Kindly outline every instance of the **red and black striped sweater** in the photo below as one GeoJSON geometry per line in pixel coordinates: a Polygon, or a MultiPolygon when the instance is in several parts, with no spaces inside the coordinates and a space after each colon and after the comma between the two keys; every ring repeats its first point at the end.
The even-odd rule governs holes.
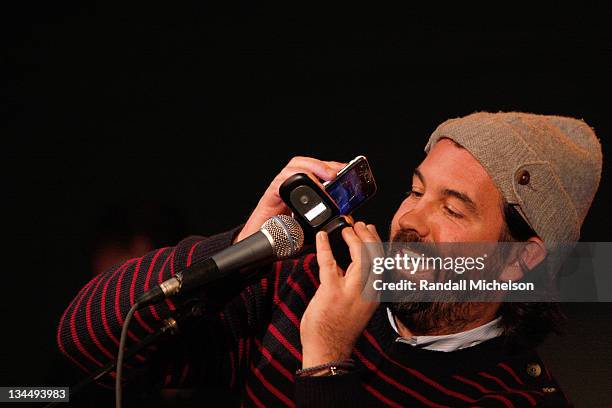
{"type": "MultiPolygon", "coordinates": [[[[257,281],[245,284],[225,301],[223,306],[171,341],[149,348],[127,362],[127,391],[148,388],[204,388],[208,390],[228,390],[228,398],[221,401],[249,406],[358,406],[499,407],[570,406],[557,384],[534,351],[508,344],[503,336],[463,350],[447,353],[420,349],[396,341],[397,335],[390,325],[383,306],[376,312],[354,348],[352,356],[359,368],[352,373],[338,376],[295,378],[294,371],[301,367],[300,318],[319,284],[316,257],[311,252],[298,259],[278,262],[262,270],[257,281]]],[[[236,230],[208,238],[189,237],[174,247],[162,248],[137,259],[133,259],[96,277],[81,290],[63,314],[57,336],[60,351],[75,364],[87,372],[94,371],[116,357],[121,326],[129,307],[140,294],[186,267],[230,245],[236,230]]],[[[130,326],[128,347],[157,328],[160,322],[181,307],[176,301],[167,300],[137,313],[130,326]]],[[[204,401],[211,402],[212,394],[204,394],[204,401]]],[[[213,297],[219,297],[218,293],[208,293],[213,297]]]]}

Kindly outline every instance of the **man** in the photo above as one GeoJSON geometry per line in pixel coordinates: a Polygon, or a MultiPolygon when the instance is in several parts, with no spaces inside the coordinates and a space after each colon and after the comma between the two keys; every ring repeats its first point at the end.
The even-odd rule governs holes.
{"type": "MultiPolygon", "coordinates": [[[[341,232],[351,252],[352,262],[345,272],[336,265],[325,233],[316,235],[316,254],[274,264],[258,281],[243,288],[238,295],[206,294],[222,300],[223,307],[171,343],[143,352],[129,362],[128,379],[139,379],[154,387],[228,387],[239,402],[257,406],[319,406],[346,405],[385,406],[566,406],[570,404],[532,347],[553,327],[554,308],[551,304],[461,303],[404,303],[380,305],[361,296],[361,245],[381,242],[375,227],[359,222],[341,232]]],[[[427,157],[415,170],[411,192],[396,212],[391,223],[391,240],[402,242],[489,242],[501,240],[524,241],[523,250],[503,264],[500,280],[520,280],[548,257],[558,242],[575,242],[599,183],[602,162],[601,147],[592,130],[584,122],[569,118],[518,113],[478,113],[442,123],[433,133],[426,147],[427,157]]],[[[164,248],[108,271],[85,286],[63,315],[58,334],[59,348],[76,364],[86,370],[96,369],[115,357],[121,324],[136,296],[186,266],[254,233],[268,217],[288,211],[278,195],[278,186],[291,175],[301,171],[328,181],[343,164],[295,157],[274,180],[242,229],[208,238],[187,238],[174,248],[164,248]]],[[[129,334],[132,344],[154,329],[179,306],[170,300],[137,313],[129,334]]]]}

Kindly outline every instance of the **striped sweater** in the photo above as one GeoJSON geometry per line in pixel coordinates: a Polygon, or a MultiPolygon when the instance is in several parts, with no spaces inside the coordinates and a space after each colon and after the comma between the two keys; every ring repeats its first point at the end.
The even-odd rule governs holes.
{"type": "MultiPolygon", "coordinates": [[[[308,253],[297,259],[279,262],[258,271],[258,279],[243,279],[244,272],[237,273],[231,284],[224,282],[200,294],[223,306],[213,309],[177,336],[148,348],[126,362],[126,393],[152,395],[151,390],[170,389],[207,389],[202,402],[218,401],[249,406],[360,406],[495,407],[565,406],[570,405],[557,384],[534,351],[509,344],[501,336],[476,346],[448,353],[421,349],[399,342],[382,306],[378,309],[357,342],[352,355],[358,366],[354,372],[340,376],[295,378],[294,371],[301,367],[300,319],[319,284],[317,263],[314,253],[308,253]]],[[[183,269],[230,245],[237,230],[210,237],[189,237],[174,247],[162,248],[139,258],[130,260],[94,278],[78,293],[61,318],[57,338],[60,351],[77,366],[87,372],[95,371],[116,357],[121,326],[131,305],[140,294],[183,269]]],[[[165,301],[137,312],[128,332],[128,348],[159,327],[162,320],[176,312],[185,299],[165,301]]]]}

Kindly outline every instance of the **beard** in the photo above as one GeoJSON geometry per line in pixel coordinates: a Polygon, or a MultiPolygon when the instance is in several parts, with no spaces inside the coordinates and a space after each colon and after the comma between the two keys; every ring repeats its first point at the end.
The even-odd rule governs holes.
{"type": "Polygon", "coordinates": [[[484,306],[482,303],[456,302],[393,302],[388,306],[396,318],[415,335],[435,335],[448,334],[462,331],[481,314],[484,306]]]}
{"type": "MultiPolygon", "coordinates": [[[[485,311],[488,307],[487,303],[494,300],[481,297],[475,302],[473,295],[466,291],[428,292],[424,293],[404,292],[387,305],[395,317],[415,335],[438,335],[454,333],[462,331],[473,322],[482,318],[485,311]]],[[[390,253],[398,253],[404,248],[419,248],[417,253],[429,256],[440,256],[439,246],[425,242],[413,231],[401,230],[391,237],[391,243],[389,249],[390,253]]],[[[447,273],[437,270],[426,271],[426,275],[431,281],[458,280],[467,278],[453,272],[447,273]]],[[[490,260],[487,274],[498,274],[505,264],[506,254],[495,252],[490,260]]],[[[392,280],[405,279],[418,279],[423,276],[411,275],[407,276],[403,272],[391,271],[392,280]]],[[[472,275],[471,278],[482,278],[485,276],[476,276],[472,275]]]]}

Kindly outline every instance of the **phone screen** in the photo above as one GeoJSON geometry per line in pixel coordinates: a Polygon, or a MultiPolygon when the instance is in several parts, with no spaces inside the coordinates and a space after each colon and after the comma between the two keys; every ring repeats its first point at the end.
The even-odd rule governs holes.
{"type": "Polygon", "coordinates": [[[343,170],[338,177],[326,185],[326,192],[330,195],[337,205],[342,215],[348,215],[361,205],[376,192],[376,184],[369,165],[365,157],[360,156],[343,170]]]}

